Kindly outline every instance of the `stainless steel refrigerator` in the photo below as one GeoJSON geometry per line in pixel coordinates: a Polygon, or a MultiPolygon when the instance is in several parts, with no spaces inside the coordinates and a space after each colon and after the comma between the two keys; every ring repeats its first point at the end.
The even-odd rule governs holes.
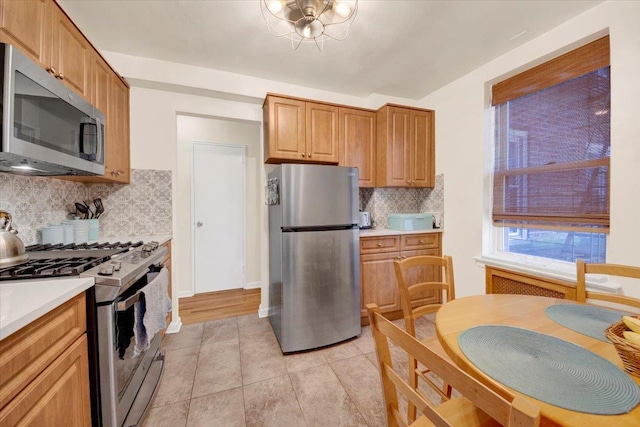
{"type": "Polygon", "coordinates": [[[360,335],[360,281],[358,207],[359,203],[358,186],[358,170],[354,168],[319,165],[282,164],[269,174],[266,197],[269,208],[270,260],[270,288],[269,317],[283,353],[312,349],[336,343],[360,335]]]}

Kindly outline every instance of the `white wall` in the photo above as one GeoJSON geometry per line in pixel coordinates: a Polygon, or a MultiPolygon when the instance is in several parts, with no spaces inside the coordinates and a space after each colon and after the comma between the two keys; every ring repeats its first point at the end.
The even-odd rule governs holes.
{"type": "MultiPolygon", "coordinates": [[[[181,249],[172,256],[181,265],[188,265],[192,257],[192,231],[191,210],[192,202],[193,142],[204,142],[244,146],[246,151],[245,164],[246,169],[245,178],[246,187],[245,204],[245,287],[261,287],[261,251],[260,228],[261,208],[260,203],[262,160],[260,145],[261,141],[261,127],[259,122],[248,122],[181,115],[177,115],[177,184],[175,204],[177,208],[175,223],[177,229],[181,231],[176,237],[174,244],[181,249]]],[[[177,284],[177,288],[180,296],[193,296],[193,279],[191,269],[184,269],[177,284]]],[[[222,182],[216,185],[226,185],[222,182]]],[[[221,205],[218,209],[225,209],[221,205]]]]}
{"type": "MultiPolygon", "coordinates": [[[[456,291],[458,296],[484,293],[484,270],[476,265],[472,257],[482,255],[483,218],[487,220],[489,211],[483,195],[483,186],[491,166],[491,159],[485,156],[492,135],[487,128],[490,83],[554,56],[609,32],[611,52],[611,140],[611,229],[607,244],[607,262],[640,265],[640,198],[637,186],[640,181],[640,58],[640,2],[608,1],[594,8],[568,22],[485,65],[421,100],[419,104],[436,110],[436,169],[446,177],[445,212],[447,220],[443,251],[455,259],[456,291]]],[[[627,286],[624,293],[640,298],[640,289],[627,286]]]]}

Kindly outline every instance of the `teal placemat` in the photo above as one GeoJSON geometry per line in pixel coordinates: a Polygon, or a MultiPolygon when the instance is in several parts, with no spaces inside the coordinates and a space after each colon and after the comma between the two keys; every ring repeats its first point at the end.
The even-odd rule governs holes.
{"type": "Polygon", "coordinates": [[[561,325],[580,333],[601,341],[609,342],[606,338],[604,332],[611,325],[621,320],[622,315],[630,315],[630,313],[599,307],[586,305],[568,304],[558,304],[547,307],[545,310],[546,315],[553,320],[561,325]]]}
{"type": "Polygon", "coordinates": [[[480,370],[493,379],[511,388],[541,401],[569,410],[594,414],[620,414],[630,412],[640,402],[640,389],[630,376],[607,360],[581,347],[560,339],[528,330],[506,326],[493,325],[475,327],[464,331],[459,337],[459,346],[467,358],[480,370]]]}

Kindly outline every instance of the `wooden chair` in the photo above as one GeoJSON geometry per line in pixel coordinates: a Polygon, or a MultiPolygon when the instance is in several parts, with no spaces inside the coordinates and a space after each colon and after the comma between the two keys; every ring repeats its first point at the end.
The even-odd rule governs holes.
{"type": "MultiPolygon", "coordinates": [[[[415,320],[419,317],[426,314],[436,312],[444,303],[455,299],[455,290],[452,258],[448,256],[417,256],[394,261],[394,265],[405,323],[405,329],[411,336],[416,337],[415,328],[415,320]],[[434,291],[439,292],[442,303],[423,303],[425,292],[434,291]],[[442,274],[442,280],[437,280],[438,273],[442,274]],[[437,272],[435,277],[430,276],[432,272],[437,272]]],[[[440,387],[426,375],[429,371],[428,367],[424,369],[419,369],[417,361],[409,355],[409,382],[413,389],[418,387],[418,378],[420,378],[438,393],[444,401],[451,397],[452,389],[446,382],[440,387]]],[[[435,337],[424,342],[443,357],[448,359],[448,357],[435,337]]],[[[408,420],[413,421],[416,416],[416,408],[411,402],[408,406],[408,420]]]]}
{"type": "Polygon", "coordinates": [[[468,427],[501,425],[505,426],[534,427],[540,424],[540,409],[525,399],[513,396],[507,389],[501,389],[498,394],[461,370],[451,362],[441,357],[419,341],[382,316],[376,304],[368,304],[367,308],[375,344],[387,416],[388,427],[407,426],[420,427],[433,425],[444,426],[461,426],[468,427]],[[437,405],[429,401],[414,387],[407,383],[394,369],[389,348],[388,340],[425,365],[459,391],[463,395],[437,405]],[[422,415],[414,422],[410,422],[401,415],[398,408],[398,392],[405,396],[407,400],[417,407],[422,415]]]}
{"type": "Polygon", "coordinates": [[[587,291],[585,276],[587,274],[600,274],[640,279],[640,267],[613,264],[599,263],[586,263],[582,260],[577,260],[577,286],[576,290],[577,296],[577,301],[584,303],[588,299],[598,300],[631,306],[640,309],[640,299],[635,298],[618,294],[587,291]]]}

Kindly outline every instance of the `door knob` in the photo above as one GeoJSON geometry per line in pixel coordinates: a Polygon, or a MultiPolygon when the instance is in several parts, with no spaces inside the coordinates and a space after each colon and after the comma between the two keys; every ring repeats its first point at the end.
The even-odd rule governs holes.
{"type": "Polygon", "coordinates": [[[199,221],[198,220],[196,224],[197,228],[200,228],[203,224],[203,222],[199,221]]]}

